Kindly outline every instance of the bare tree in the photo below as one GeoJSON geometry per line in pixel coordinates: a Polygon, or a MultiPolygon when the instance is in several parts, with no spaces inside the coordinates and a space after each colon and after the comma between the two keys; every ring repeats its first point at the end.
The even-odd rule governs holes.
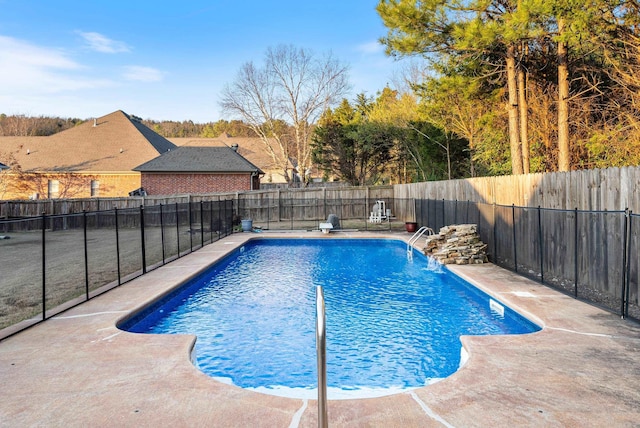
{"type": "Polygon", "coordinates": [[[92,181],[100,178],[96,175],[89,175],[79,174],[72,172],[58,172],[24,171],[19,166],[16,167],[13,175],[15,179],[14,187],[16,191],[22,194],[30,195],[35,193],[41,198],[68,198],[81,197],[87,193],[92,181]],[[49,183],[56,182],[57,189],[55,194],[50,194],[49,189],[49,183]]]}
{"type": "Polygon", "coordinates": [[[256,67],[252,62],[246,63],[242,66],[234,82],[226,86],[223,91],[221,105],[225,113],[241,119],[261,138],[267,152],[282,171],[287,183],[292,180],[289,170],[290,162],[294,162],[303,181],[307,180],[306,173],[311,165],[311,141],[312,129],[322,113],[328,108],[338,103],[349,89],[348,76],[348,68],[330,55],[319,57],[307,50],[289,45],[283,45],[267,50],[264,67],[256,67]]]}

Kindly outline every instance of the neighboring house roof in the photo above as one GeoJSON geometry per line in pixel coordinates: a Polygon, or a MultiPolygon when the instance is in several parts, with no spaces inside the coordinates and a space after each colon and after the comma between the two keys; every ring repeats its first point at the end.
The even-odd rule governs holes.
{"type": "Polygon", "coordinates": [[[9,167],[1,163],[0,164],[0,170],[9,169],[9,167]]]}
{"type": "MultiPolygon", "coordinates": [[[[170,141],[181,147],[230,147],[236,145],[238,146],[238,153],[257,166],[266,174],[260,180],[264,182],[285,182],[282,166],[274,162],[273,158],[269,154],[264,142],[259,137],[231,137],[224,134],[215,138],[170,138],[170,141]]],[[[290,170],[294,170],[294,166],[290,161],[288,166],[290,170]]]]}
{"type": "Polygon", "coordinates": [[[0,137],[0,153],[5,152],[13,155],[23,171],[92,172],[129,172],[135,167],[177,146],[144,125],[135,117],[118,110],[112,113],[93,120],[89,120],[75,127],[47,137],[0,137]]]}
{"type": "Polygon", "coordinates": [[[230,147],[234,145],[238,145],[238,153],[265,171],[270,170],[281,170],[280,166],[275,164],[264,143],[261,139],[256,137],[252,138],[244,137],[230,137],[224,134],[215,138],[170,138],[170,141],[181,147],[230,147]]]}
{"type": "Polygon", "coordinates": [[[144,172],[207,173],[253,173],[264,174],[261,170],[230,147],[180,147],[163,154],[132,169],[135,171],[144,172]]]}

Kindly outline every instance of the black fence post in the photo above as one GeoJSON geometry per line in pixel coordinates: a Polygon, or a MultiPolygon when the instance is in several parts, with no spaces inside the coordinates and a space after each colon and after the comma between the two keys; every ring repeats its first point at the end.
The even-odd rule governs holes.
{"type": "Polygon", "coordinates": [[[326,188],[324,188],[323,191],[323,211],[324,215],[323,219],[327,219],[328,217],[327,207],[326,188]]]}
{"type": "Polygon", "coordinates": [[[145,233],[144,210],[144,205],[140,205],[140,220],[141,242],[141,248],[142,264],[142,268],[143,274],[147,274],[146,265],[146,254],[145,237],[145,233]]]}
{"type": "Polygon", "coordinates": [[[497,266],[498,264],[497,249],[497,245],[496,214],[496,204],[494,200],[492,207],[492,211],[493,233],[493,244],[494,262],[497,266]]]}
{"type": "MultiPolygon", "coordinates": [[[[369,221],[367,216],[366,215],[367,212],[371,212],[369,210],[369,203],[368,190],[366,196],[365,194],[364,202],[364,206],[363,219],[365,227],[365,231],[367,231],[369,227],[369,221]]],[[[342,205],[341,203],[341,207],[342,209],[342,205]]]]}
{"type": "Polygon", "coordinates": [[[630,217],[628,208],[626,208],[624,213],[625,217],[624,220],[623,253],[623,267],[622,284],[621,307],[620,313],[622,318],[626,318],[627,312],[624,308],[628,308],[627,296],[628,278],[627,279],[628,273],[627,267],[628,259],[628,249],[629,241],[628,237],[629,227],[629,221],[630,217]]]}
{"type": "Polygon", "coordinates": [[[631,242],[632,230],[633,214],[631,210],[629,210],[628,227],[628,235],[627,246],[626,250],[628,254],[626,260],[626,280],[625,289],[626,287],[625,303],[624,318],[628,317],[629,304],[630,290],[630,278],[631,242]]]}
{"type": "Polygon", "coordinates": [[[118,281],[118,285],[122,285],[121,278],[121,274],[120,253],[119,232],[118,213],[118,209],[116,206],[114,209],[115,221],[116,243],[117,270],[118,281]]]}
{"type": "Polygon", "coordinates": [[[235,200],[230,200],[229,202],[230,208],[229,213],[230,211],[230,217],[227,219],[231,221],[231,228],[228,228],[227,232],[227,236],[228,235],[233,233],[233,227],[232,223],[233,219],[233,213],[235,212],[235,208],[234,204],[236,203],[235,200]]]}
{"type": "Polygon", "coordinates": [[[87,228],[87,211],[83,209],[83,226],[84,248],[84,254],[85,276],[85,290],[86,300],[89,300],[89,278],[88,255],[88,251],[87,228]]]}
{"type": "Polygon", "coordinates": [[[42,214],[42,304],[43,320],[47,319],[46,318],[46,241],[45,237],[46,233],[46,214],[44,211],[42,214]]]}
{"type": "Polygon", "coordinates": [[[518,272],[517,253],[516,225],[515,218],[515,204],[512,204],[512,222],[513,240],[513,244],[514,262],[515,270],[516,274],[518,272]]]}
{"type": "Polygon", "coordinates": [[[211,199],[209,202],[209,218],[210,238],[210,243],[213,243],[213,231],[214,223],[213,206],[213,202],[211,199]]]}
{"type": "Polygon", "coordinates": [[[455,199],[454,208],[454,224],[459,224],[458,219],[457,221],[458,207],[458,201],[459,200],[455,199]]]}
{"type": "Polygon", "coordinates": [[[543,237],[542,229],[541,210],[541,206],[539,205],[537,209],[538,211],[538,229],[539,247],[540,267],[541,283],[545,284],[544,283],[544,267],[543,269],[544,258],[542,241],[543,237]]]}
{"type": "Polygon", "coordinates": [[[193,252],[193,236],[192,215],[192,204],[189,200],[189,202],[187,202],[188,206],[189,226],[189,230],[190,248],[190,252],[193,252]]]}
{"type": "MultiPolygon", "coordinates": [[[[223,222],[222,221],[222,208],[223,202],[219,199],[218,198],[217,209],[218,213],[217,218],[218,229],[217,234],[217,236],[218,241],[221,237],[221,232],[223,222]]],[[[225,202],[225,207],[226,205],[226,200],[225,202]]]]}
{"type": "MultiPolygon", "coordinates": [[[[465,222],[465,223],[469,223],[469,208],[470,202],[467,198],[466,205],[465,222]]],[[[476,226],[479,228],[479,225],[476,226]]]]}
{"type": "Polygon", "coordinates": [[[365,200],[364,218],[365,226],[365,230],[368,230],[368,227],[369,223],[367,219],[366,213],[369,212],[370,201],[369,200],[369,187],[366,187],[365,200]]]}
{"type": "Polygon", "coordinates": [[[579,273],[578,264],[579,259],[578,256],[578,235],[579,237],[578,230],[578,210],[577,206],[574,210],[574,227],[575,231],[574,236],[574,297],[578,297],[578,277],[579,273]]]}
{"type": "Polygon", "coordinates": [[[229,211],[231,214],[231,227],[229,230],[229,224],[225,229],[225,236],[227,236],[232,233],[233,233],[233,221],[238,219],[235,217],[236,209],[235,204],[238,203],[234,200],[231,200],[231,202],[227,201],[225,201],[224,210],[223,209],[225,219],[229,219],[229,211]]]}
{"type": "Polygon", "coordinates": [[[203,214],[204,212],[203,206],[203,202],[201,199],[200,204],[200,215],[201,235],[201,247],[204,247],[204,218],[203,214]]]}
{"type": "Polygon", "coordinates": [[[271,199],[268,194],[267,196],[266,194],[267,206],[267,225],[266,229],[269,230],[270,228],[270,220],[271,204],[271,199]]]}
{"type": "Polygon", "coordinates": [[[165,245],[165,237],[163,213],[163,206],[162,202],[159,206],[160,216],[161,235],[162,255],[162,260],[163,266],[166,262],[165,245]]]}
{"type": "Polygon", "coordinates": [[[179,204],[177,201],[175,204],[175,213],[176,231],[177,251],[177,257],[180,258],[181,256],[180,241],[180,237],[179,216],[179,204]]]}

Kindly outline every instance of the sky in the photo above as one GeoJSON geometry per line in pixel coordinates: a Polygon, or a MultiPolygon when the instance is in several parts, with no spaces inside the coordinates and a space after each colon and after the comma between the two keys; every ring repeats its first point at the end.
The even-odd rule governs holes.
{"type": "Polygon", "coordinates": [[[118,110],[147,119],[186,121],[203,123],[226,119],[219,105],[223,87],[233,82],[242,65],[248,62],[260,65],[268,48],[284,44],[307,49],[320,56],[330,53],[348,67],[352,89],[348,99],[363,91],[371,97],[391,82],[401,64],[386,56],[378,40],[387,33],[375,9],[378,0],[332,0],[316,1],[294,0],[185,0],[181,1],[117,0],[0,0],[0,112],[8,115],[45,116],[86,119],[105,115],[118,110]]]}

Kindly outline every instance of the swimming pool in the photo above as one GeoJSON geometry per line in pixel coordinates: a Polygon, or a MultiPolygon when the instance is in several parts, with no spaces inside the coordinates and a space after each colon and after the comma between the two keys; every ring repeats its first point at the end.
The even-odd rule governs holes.
{"type": "Polygon", "coordinates": [[[539,327],[445,269],[435,272],[428,269],[426,256],[416,253],[412,261],[406,256],[406,243],[395,240],[367,239],[260,239],[250,241],[179,289],[118,325],[124,330],[141,333],[188,333],[197,335],[193,360],[203,372],[222,381],[267,393],[304,398],[316,396],[315,325],[315,286],[323,285],[327,312],[327,378],[330,399],[384,395],[426,385],[455,373],[463,361],[460,335],[519,334],[537,331],[539,327]]]}

